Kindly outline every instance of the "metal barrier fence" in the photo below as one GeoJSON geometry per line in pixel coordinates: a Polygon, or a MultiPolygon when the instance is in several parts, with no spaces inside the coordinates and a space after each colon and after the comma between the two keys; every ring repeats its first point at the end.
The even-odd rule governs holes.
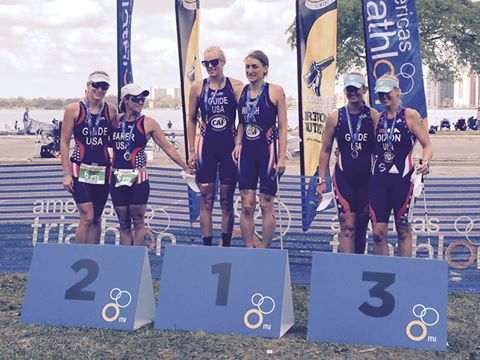
{"type": "MultiPolygon", "coordinates": [[[[59,165],[0,165],[0,272],[28,271],[35,242],[73,243],[78,215],[76,207],[70,195],[63,190],[61,182],[61,169],[59,165]]],[[[429,178],[426,184],[426,199],[429,216],[425,216],[423,197],[417,202],[413,215],[414,249],[415,256],[421,258],[446,259],[449,264],[449,287],[450,291],[480,292],[480,178],[429,178]]],[[[298,176],[283,176],[280,185],[279,199],[275,199],[275,212],[277,220],[277,230],[271,247],[280,248],[280,235],[285,248],[289,251],[292,279],[293,283],[309,283],[312,251],[336,252],[338,247],[337,235],[338,231],[337,215],[333,208],[317,214],[308,231],[302,232],[301,186],[302,178],[298,176]]],[[[165,243],[202,245],[198,221],[190,223],[187,187],[178,169],[150,167],[149,174],[151,189],[146,221],[151,241],[150,259],[153,277],[160,277],[162,255],[165,243]]],[[[119,244],[119,233],[116,217],[112,204],[108,201],[102,221],[102,244],[119,244]]],[[[239,194],[235,195],[235,228],[231,246],[243,246],[238,223],[240,207],[239,194]]],[[[214,239],[220,239],[220,212],[217,198],[214,213],[214,239]]],[[[396,237],[391,227],[389,239],[391,253],[395,252],[396,237]]],[[[260,209],[256,210],[256,230],[261,232],[260,209]]],[[[371,238],[366,251],[371,253],[371,238]]]]}

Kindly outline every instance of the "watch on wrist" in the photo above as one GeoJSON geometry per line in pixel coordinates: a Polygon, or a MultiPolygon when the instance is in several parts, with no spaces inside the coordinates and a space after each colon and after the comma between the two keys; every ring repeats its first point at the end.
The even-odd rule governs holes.
{"type": "Polygon", "coordinates": [[[319,185],[323,183],[326,183],[326,181],[320,177],[318,177],[317,180],[317,184],[319,185]]]}

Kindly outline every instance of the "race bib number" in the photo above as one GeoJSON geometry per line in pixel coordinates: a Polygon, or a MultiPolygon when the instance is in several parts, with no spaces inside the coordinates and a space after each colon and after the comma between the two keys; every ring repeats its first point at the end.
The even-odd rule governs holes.
{"type": "Polygon", "coordinates": [[[80,165],[79,182],[87,183],[90,184],[101,185],[105,184],[106,169],[104,166],[90,165],[81,163],[83,164],[80,165]]]}
{"type": "Polygon", "coordinates": [[[116,182],[115,187],[125,186],[129,186],[130,187],[136,182],[138,175],[138,170],[136,169],[117,169],[113,171],[116,179],[116,182]]]}

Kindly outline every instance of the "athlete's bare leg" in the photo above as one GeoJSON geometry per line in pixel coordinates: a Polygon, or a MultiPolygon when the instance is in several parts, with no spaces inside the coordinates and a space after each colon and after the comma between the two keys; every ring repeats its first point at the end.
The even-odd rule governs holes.
{"type": "Polygon", "coordinates": [[[254,220],[254,215],[256,204],[256,194],[255,190],[242,190],[241,193],[242,205],[242,209],[240,219],[240,225],[242,236],[245,242],[245,246],[250,248],[255,246],[254,231],[255,227],[254,220]]]}
{"type": "Polygon", "coordinates": [[[274,196],[260,193],[259,199],[260,201],[260,206],[262,213],[262,247],[266,248],[270,247],[274,235],[276,224],[274,213],[274,196]]]}
{"type": "Polygon", "coordinates": [[[389,251],[387,242],[388,230],[388,223],[375,223],[373,226],[373,255],[384,255],[389,256],[389,251]]]}
{"type": "Polygon", "coordinates": [[[96,235],[99,231],[92,231],[91,228],[100,227],[100,224],[95,224],[94,222],[95,218],[94,213],[94,207],[92,202],[77,204],[78,212],[79,210],[80,219],[79,224],[76,231],[76,237],[75,242],[78,244],[99,244],[99,236],[97,237],[96,235]]]}
{"type": "Polygon", "coordinates": [[[114,208],[119,222],[120,240],[120,245],[132,245],[133,243],[132,226],[130,212],[128,206],[119,206],[114,208]]]}
{"type": "Polygon", "coordinates": [[[353,253],[355,249],[355,238],[356,234],[355,230],[356,222],[356,213],[351,213],[345,214],[339,214],[340,233],[339,236],[339,252],[344,253],[353,253]]]}
{"type": "Polygon", "coordinates": [[[145,218],[146,204],[140,205],[129,205],[130,210],[130,214],[133,221],[134,232],[133,235],[133,245],[140,246],[145,246],[145,240],[146,230],[144,218],[145,218]]]}
{"type": "Polygon", "coordinates": [[[200,185],[201,197],[201,203],[199,219],[201,230],[202,237],[208,237],[212,236],[212,213],[214,200],[215,190],[215,183],[206,183],[200,185]]]}
{"type": "Polygon", "coordinates": [[[411,225],[407,223],[395,222],[398,238],[398,256],[412,257],[412,238],[411,225]]]}

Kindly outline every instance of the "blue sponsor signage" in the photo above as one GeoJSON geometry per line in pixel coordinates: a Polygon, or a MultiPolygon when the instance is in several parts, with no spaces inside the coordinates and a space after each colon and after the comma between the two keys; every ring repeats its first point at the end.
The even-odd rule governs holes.
{"type": "Polygon", "coordinates": [[[158,299],[157,315],[155,322],[155,329],[171,329],[245,335],[275,338],[281,337],[293,324],[294,320],[289,267],[287,251],[270,249],[254,250],[250,249],[195,246],[166,246],[158,299]]]}
{"type": "Polygon", "coordinates": [[[25,323],[132,330],[153,321],[155,314],[155,305],[150,267],[146,248],[137,246],[42,244],[36,244],[30,269],[28,283],[24,301],[21,320],[25,323]]]}
{"type": "Polygon", "coordinates": [[[447,341],[448,271],[447,261],[422,259],[346,254],[336,254],[315,252],[313,256],[308,331],[307,340],[359,344],[397,346],[411,348],[445,350],[447,341]]]}
{"type": "Polygon", "coordinates": [[[399,79],[402,96],[402,101],[405,105],[418,111],[422,118],[427,118],[427,113],[422,68],[418,23],[415,0],[394,1],[374,0],[362,0],[362,6],[364,26],[364,32],[368,74],[368,81],[370,89],[370,103],[379,111],[384,110],[376,95],[373,91],[376,79],[387,73],[395,76],[399,79]]]}

